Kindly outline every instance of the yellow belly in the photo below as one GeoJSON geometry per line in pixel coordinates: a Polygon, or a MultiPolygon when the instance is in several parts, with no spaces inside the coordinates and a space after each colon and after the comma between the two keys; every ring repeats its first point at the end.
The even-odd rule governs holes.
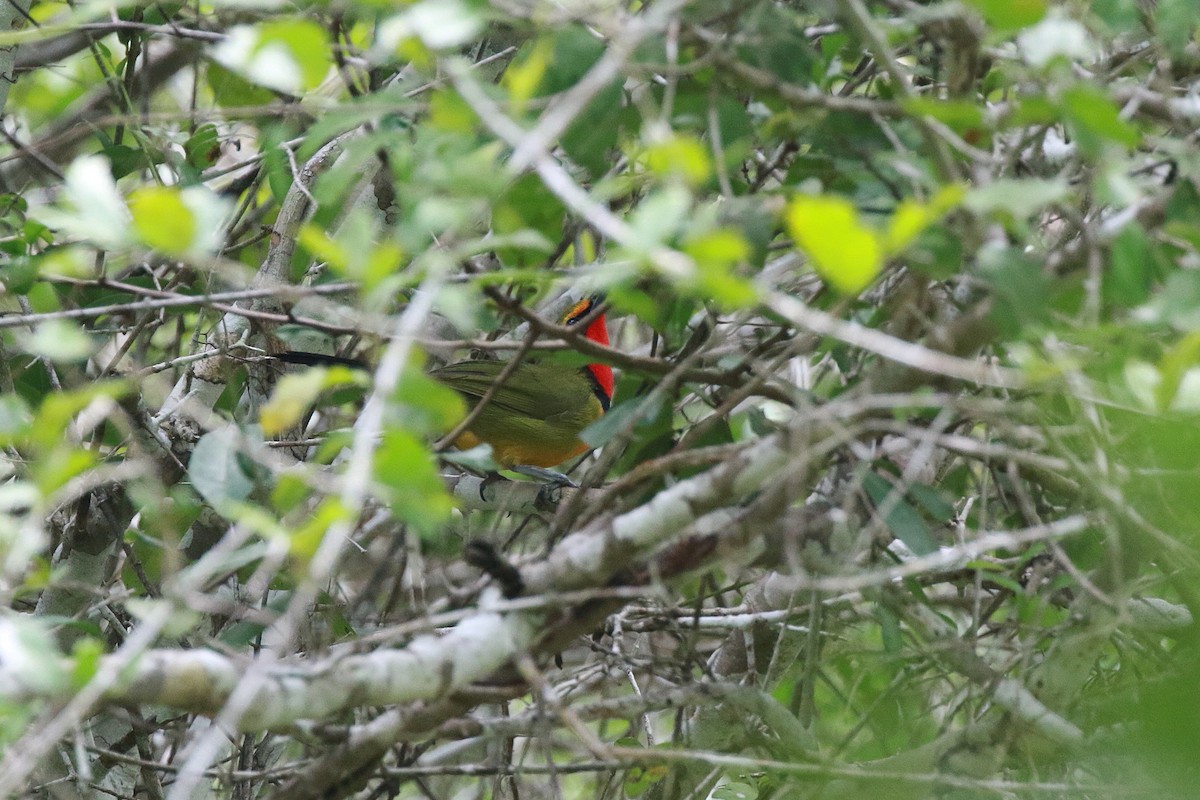
{"type": "Polygon", "coordinates": [[[485,440],[468,430],[461,434],[453,443],[460,449],[468,449],[484,443],[491,445],[495,461],[505,467],[520,465],[548,468],[560,464],[568,459],[586,452],[589,448],[586,444],[578,440],[569,446],[558,446],[552,447],[535,443],[494,438],[485,440]]]}

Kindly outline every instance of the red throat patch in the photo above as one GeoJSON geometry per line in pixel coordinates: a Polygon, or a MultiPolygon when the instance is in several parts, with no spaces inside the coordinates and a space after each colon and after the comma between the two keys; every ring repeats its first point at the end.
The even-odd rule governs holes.
{"type": "MultiPolygon", "coordinates": [[[[612,368],[605,364],[589,364],[587,368],[610,401],[614,397],[615,383],[612,368]]],[[[608,346],[610,342],[606,324],[605,316],[601,313],[588,327],[585,333],[586,338],[601,345],[608,346]]]]}

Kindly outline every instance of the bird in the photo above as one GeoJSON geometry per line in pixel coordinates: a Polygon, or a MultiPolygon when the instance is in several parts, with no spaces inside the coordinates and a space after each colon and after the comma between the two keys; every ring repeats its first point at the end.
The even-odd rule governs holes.
{"type": "MultiPolygon", "coordinates": [[[[609,411],[615,390],[613,369],[606,364],[593,363],[580,367],[530,359],[519,363],[452,443],[460,450],[490,444],[494,461],[503,468],[543,480],[574,485],[568,478],[549,469],[591,449],[580,437],[582,431],[609,411]]],[[[472,413],[508,364],[504,361],[469,359],[433,369],[428,375],[461,395],[472,413]]],[[[570,327],[586,320],[584,337],[606,347],[610,341],[604,312],[593,314],[605,299],[595,293],[575,303],[563,316],[559,323],[570,327]]],[[[359,360],[292,351],[275,356],[284,362],[310,365],[336,363],[364,366],[359,360]]]]}

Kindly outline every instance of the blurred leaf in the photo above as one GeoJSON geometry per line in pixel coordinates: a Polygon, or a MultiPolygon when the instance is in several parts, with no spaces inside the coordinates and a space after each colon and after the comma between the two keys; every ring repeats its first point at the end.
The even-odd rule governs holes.
{"type": "Polygon", "coordinates": [[[963,203],[968,209],[980,214],[1003,212],[1019,219],[1025,219],[1048,205],[1064,201],[1069,196],[1070,188],[1064,179],[1000,179],[982,187],[971,190],[964,198],[963,203]]]}
{"type": "Polygon", "coordinates": [[[738,782],[729,782],[713,790],[710,796],[715,800],[757,800],[758,794],[757,788],[749,784],[738,782]]]}
{"type": "Polygon", "coordinates": [[[332,65],[327,35],[321,27],[313,22],[301,19],[277,19],[256,25],[236,25],[226,30],[226,38],[211,50],[212,56],[219,64],[255,84],[292,95],[298,95],[317,86],[326,75],[332,65]]]}
{"type": "Polygon", "coordinates": [[[947,522],[955,517],[956,512],[952,503],[947,500],[942,491],[935,487],[919,483],[913,483],[908,490],[908,495],[914,500],[919,503],[932,518],[940,522],[947,522]]]}
{"type": "Polygon", "coordinates": [[[508,90],[510,111],[515,117],[519,117],[542,82],[554,50],[554,42],[549,39],[541,39],[524,47],[505,72],[502,83],[508,90]]]}
{"type": "Polygon", "coordinates": [[[176,187],[148,186],[133,191],[128,200],[133,219],[133,227],[141,241],[149,247],[169,255],[198,257],[217,250],[221,243],[221,220],[225,213],[225,202],[204,186],[176,187]]]}
{"type": "Polygon", "coordinates": [[[1145,234],[1140,226],[1132,225],[1125,227],[1111,243],[1108,250],[1109,268],[1104,284],[1104,298],[1110,306],[1126,307],[1138,305],[1148,298],[1152,282],[1154,255],[1145,234]]]}
{"type": "Polygon", "coordinates": [[[1100,155],[1105,145],[1111,143],[1127,148],[1136,147],[1142,139],[1138,130],[1120,117],[1120,111],[1116,105],[1105,93],[1086,85],[1078,85],[1063,93],[1062,98],[1065,117],[1078,145],[1083,152],[1094,157],[1100,155]]]}
{"type": "Polygon", "coordinates": [[[710,299],[723,308],[748,307],[757,301],[758,293],[750,282],[739,277],[735,272],[737,266],[747,261],[751,254],[749,246],[738,232],[727,229],[716,229],[689,239],[683,250],[695,261],[699,274],[699,280],[694,284],[690,281],[684,284],[685,289],[690,285],[694,285],[700,297],[710,299]]]}
{"type": "Polygon", "coordinates": [[[897,489],[890,481],[871,471],[864,476],[863,487],[877,509],[881,510],[887,505],[892,506],[884,519],[890,531],[915,554],[919,556],[936,552],[937,548],[927,526],[919,513],[900,497],[896,497],[897,489]]]}
{"type": "Polygon", "coordinates": [[[1184,56],[1186,47],[1195,41],[1196,28],[1198,23],[1195,4],[1189,0],[1159,0],[1153,6],[1155,32],[1165,45],[1167,50],[1172,57],[1178,59],[1184,56]]]}
{"type": "Polygon", "coordinates": [[[645,149],[644,156],[651,171],[663,178],[673,177],[682,179],[686,184],[694,187],[707,181],[712,173],[711,161],[708,151],[700,141],[690,136],[675,135],[651,144],[645,149]]]}
{"type": "Polygon", "coordinates": [[[310,368],[283,376],[276,385],[269,400],[260,411],[260,421],[264,434],[270,436],[279,435],[298,423],[322,392],[337,387],[361,382],[364,376],[359,372],[344,366],[310,368]]]}
{"type": "Polygon", "coordinates": [[[877,603],[874,607],[874,612],[880,627],[881,638],[885,652],[892,653],[900,653],[903,647],[903,636],[900,625],[900,620],[892,610],[882,603],[877,603]]]}
{"type": "Polygon", "coordinates": [[[828,283],[844,294],[855,295],[870,285],[883,268],[883,254],[877,235],[860,220],[852,204],[843,198],[798,195],[790,203],[785,215],[785,222],[798,247],[808,255],[816,272],[828,283]]]}
{"type": "Polygon", "coordinates": [[[187,162],[200,171],[213,165],[220,155],[220,144],[216,126],[209,122],[198,127],[184,144],[184,151],[187,162]]]}
{"type": "Polygon", "coordinates": [[[1046,0],[968,0],[969,4],[979,11],[988,25],[1000,31],[1005,32],[1020,29],[1038,22],[1045,16],[1047,8],[1046,0]]]}
{"type": "Polygon", "coordinates": [[[0,648],[3,652],[5,672],[15,688],[26,687],[30,690],[52,696],[57,696],[71,685],[71,675],[53,636],[44,622],[29,615],[17,614],[0,615],[0,648]]]}
{"type": "Polygon", "coordinates": [[[188,476],[195,490],[213,507],[219,509],[226,507],[231,503],[246,500],[254,488],[255,482],[244,466],[241,456],[242,436],[236,426],[226,425],[202,436],[196,444],[188,465],[188,476]]]}
{"type": "Polygon", "coordinates": [[[95,677],[100,667],[101,659],[105,652],[104,645],[100,639],[91,637],[84,637],[76,642],[72,649],[72,686],[77,689],[82,687],[95,677]]]}
{"type": "Polygon", "coordinates": [[[14,443],[25,436],[29,429],[33,419],[33,414],[27,402],[17,394],[11,393],[0,393],[0,442],[8,444],[14,443]]]}
{"type": "Polygon", "coordinates": [[[267,105],[274,99],[274,95],[269,91],[250,82],[236,72],[216,62],[209,62],[205,68],[205,79],[217,102],[221,107],[244,108],[267,105]]]}
{"type": "Polygon", "coordinates": [[[617,403],[604,415],[581,432],[580,439],[593,448],[601,447],[613,438],[627,425],[631,423],[636,424],[655,419],[659,414],[661,403],[655,403],[645,396],[617,403]]]}
{"type": "Polygon", "coordinates": [[[44,321],[37,326],[32,334],[21,337],[21,349],[25,352],[57,362],[77,362],[85,360],[95,352],[96,344],[77,324],[69,320],[58,319],[44,321]]]}
{"type": "Polygon", "coordinates": [[[622,128],[619,116],[623,94],[621,80],[614,80],[598,92],[582,112],[578,115],[561,138],[562,147],[571,159],[597,176],[602,175],[610,165],[609,151],[616,147],[622,128]]]}
{"type": "Polygon", "coordinates": [[[305,519],[291,533],[289,540],[289,554],[306,565],[316,553],[330,527],[336,523],[349,521],[351,515],[337,496],[329,496],[324,498],[312,513],[306,515],[305,519]]]}
{"type": "Polygon", "coordinates": [[[1195,332],[1184,337],[1166,352],[1160,362],[1158,371],[1160,379],[1155,391],[1156,408],[1160,411],[1166,411],[1171,408],[1178,394],[1186,373],[1200,362],[1200,332],[1195,332]]]}
{"type": "MultiPolygon", "coordinates": [[[[962,100],[940,100],[927,97],[918,96],[902,99],[902,105],[913,114],[925,115],[944,123],[953,130],[959,133],[984,127],[986,123],[984,109],[975,103],[962,100]]],[[[997,0],[997,2],[1004,2],[1007,6],[1007,0],[997,0]]]]}
{"type": "Polygon", "coordinates": [[[886,253],[893,254],[906,249],[930,225],[939,219],[962,201],[966,193],[965,188],[959,185],[952,185],[941,188],[927,204],[908,198],[901,202],[891,216],[883,241],[883,247],[886,253]]]}
{"type": "Polygon", "coordinates": [[[423,538],[431,536],[438,532],[450,517],[454,504],[446,490],[429,450],[410,434],[405,431],[392,429],[385,432],[383,441],[376,453],[373,478],[385,489],[384,498],[397,518],[412,525],[423,538]]]}
{"type": "Polygon", "coordinates": [[[1137,0],[1091,0],[1091,12],[1104,22],[1112,32],[1126,32],[1134,30],[1140,27],[1140,10],[1137,0]]]}
{"type": "Polygon", "coordinates": [[[407,369],[398,383],[393,398],[400,406],[399,412],[407,430],[424,435],[436,435],[447,432],[467,414],[467,407],[462,395],[427,375],[414,365],[407,369]]]}
{"type": "Polygon", "coordinates": [[[190,248],[196,236],[197,224],[190,211],[184,203],[177,189],[159,186],[148,186],[136,190],[128,197],[129,207],[133,217],[133,225],[142,241],[149,246],[166,254],[175,255],[186,253],[190,248]]]}
{"type": "Polygon", "coordinates": [[[125,145],[108,145],[101,151],[111,164],[112,177],[117,180],[137,170],[144,169],[151,166],[155,163],[147,150],[132,148],[125,145]]]}
{"type": "Polygon", "coordinates": [[[1034,26],[1026,28],[1018,37],[1018,45],[1027,62],[1038,68],[1042,68],[1057,60],[1068,62],[1074,60],[1088,60],[1096,53],[1096,45],[1088,31],[1082,24],[1068,17],[1062,12],[1057,11],[1048,15],[1034,26]]]}
{"type": "Polygon", "coordinates": [[[130,216],[124,201],[117,190],[109,161],[99,156],[83,156],[75,160],[66,172],[60,203],[57,207],[39,206],[30,209],[30,215],[50,227],[73,236],[89,240],[103,247],[118,249],[124,247],[130,226],[130,216]]]}

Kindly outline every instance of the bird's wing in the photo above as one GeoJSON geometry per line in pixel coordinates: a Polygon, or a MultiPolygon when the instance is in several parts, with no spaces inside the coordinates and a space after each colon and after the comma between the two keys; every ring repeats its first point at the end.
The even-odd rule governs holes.
{"type": "MultiPolygon", "coordinates": [[[[549,420],[571,410],[571,387],[561,384],[578,379],[571,371],[560,366],[527,362],[521,364],[489,402],[489,407],[540,420],[549,420]]],[[[472,405],[483,397],[506,366],[506,362],[494,361],[463,361],[430,371],[431,376],[463,395],[472,405]]]]}

